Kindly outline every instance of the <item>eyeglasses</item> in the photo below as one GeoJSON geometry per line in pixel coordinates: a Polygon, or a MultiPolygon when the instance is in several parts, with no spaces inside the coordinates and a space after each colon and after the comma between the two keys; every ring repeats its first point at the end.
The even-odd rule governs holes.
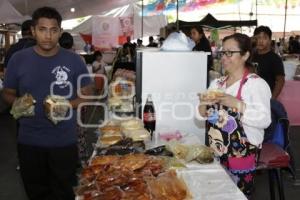
{"type": "Polygon", "coordinates": [[[225,55],[228,57],[232,57],[233,53],[241,53],[241,51],[218,51],[218,54],[221,58],[224,54],[225,55]]]}

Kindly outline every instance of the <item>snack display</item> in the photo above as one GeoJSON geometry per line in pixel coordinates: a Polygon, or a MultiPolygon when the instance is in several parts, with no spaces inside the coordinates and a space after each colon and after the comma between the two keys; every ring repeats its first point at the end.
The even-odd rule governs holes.
{"type": "Polygon", "coordinates": [[[178,178],[175,171],[167,172],[164,167],[164,160],[160,158],[142,154],[129,154],[124,156],[97,156],[91,161],[91,165],[83,169],[80,175],[80,185],[75,188],[75,194],[85,200],[107,199],[130,200],[134,199],[141,200],[154,200],[167,199],[186,200],[190,198],[188,190],[183,181],[178,178]]]}
{"type": "Polygon", "coordinates": [[[19,119],[21,117],[25,117],[34,116],[34,110],[35,106],[34,105],[36,102],[32,95],[27,93],[21,97],[17,98],[14,102],[11,109],[10,113],[12,114],[15,119],[19,119]]]}
{"type": "Polygon", "coordinates": [[[68,100],[61,96],[55,95],[48,95],[44,101],[44,106],[46,115],[50,121],[51,121],[55,124],[56,124],[61,121],[66,117],[67,113],[71,107],[71,106],[68,100]]]}

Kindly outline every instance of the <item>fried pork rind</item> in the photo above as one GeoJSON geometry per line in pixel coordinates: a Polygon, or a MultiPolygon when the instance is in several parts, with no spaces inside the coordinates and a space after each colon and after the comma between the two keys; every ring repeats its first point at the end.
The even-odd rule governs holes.
{"type": "Polygon", "coordinates": [[[34,105],[36,102],[31,94],[26,93],[26,94],[21,97],[17,98],[16,99],[13,103],[10,113],[12,114],[15,119],[19,119],[21,117],[28,117],[33,116],[35,115],[34,110],[35,106],[34,105]]]}
{"type": "Polygon", "coordinates": [[[45,112],[48,119],[54,123],[55,125],[66,118],[67,113],[71,107],[71,106],[69,102],[65,97],[56,95],[50,95],[45,98],[44,103],[45,112]]]}
{"type": "Polygon", "coordinates": [[[127,154],[129,155],[122,156],[120,160],[119,167],[121,168],[125,168],[133,171],[139,169],[143,168],[147,163],[150,159],[151,158],[143,154],[127,154]]]}
{"type": "Polygon", "coordinates": [[[119,161],[120,159],[120,157],[118,156],[97,156],[93,158],[91,162],[91,166],[96,165],[112,165],[114,163],[119,161]]]}
{"type": "Polygon", "coordinates": [[[176,176],[176,172],[165,173],[164,160],[159,157],[150,156],[142,154],[132,154],[124,156],[98,156],[91,161],[91,165],[84,169],[81,174],[81,179],[85,178],[85,182],[81,180],[81,185],[75,188],[75,193],[85,200],[134,200],[158,200],[162,199],[171,200],[187,200],[188,194],[186,187],[176,176]]]}
{"type": "Polygon", "coordinates": [[[177,176],[175,170],[171,170],[160,175],[156,178],[146,178],[146,181],[148,185],[152,198],[156,200],[185,200],[190,199],[190,196],[186,185],[183,180],[180,180],[177,176]]]}

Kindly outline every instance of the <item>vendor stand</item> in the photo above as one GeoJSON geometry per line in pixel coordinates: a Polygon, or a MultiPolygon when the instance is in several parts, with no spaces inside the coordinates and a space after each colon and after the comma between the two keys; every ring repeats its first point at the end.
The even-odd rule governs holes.
{"type": "Polygon", "coordinates": [[[204,126],[199,126],[194,118],[198,100],[197,93],[202,92],[206,89],[206,53],[186,52],[139,52],[138,56],[136,77],[126,71],[115,72],[120,76],[127,77],[127,81],[119,77],[110,84],[109,93],[110,120],[100,129],[101,133],[99,137],[89,164],[80,175],[80,184],[75,190],[78,199],[88,200],[99,197],[113,197],[117,199],[123,199],[124,195],[130,199],[153,199],[157,200],[164,199],[168,196],[177,195],[179,200],[195,199],[204,200],[225,199],[246,200],[245,196],[237,187],[221,165],[213,159],[213,153],[204,144],[204,126]],[[145,97],[145,96],[152,93],[157,115],[157,127],[154,138],[150,141],[150,134],[143,128],[143,122],[130,113],[135,110],[140,111],[136,115],[141,116],[142,107],[145,103],[145,97]],[[132,88],[129,83],[136,79],[136,101],[128,100],[123,101],[117,98],[118,94],[127,94],[132,88]],[[168,103],[185,106],[174,111],[161,113],[163,104],[168,103]],[[139,177],[134,180],[141,180],[140,184],[147,188],[131,186],[132,177],[139,177]],[[162,184],[164,179],[168,181],[175,168],[176,176],[167,184],[162,184]],[[133,174],[125,170],[123,175],[128,173],[127,178],[117,172],[128,168],[133,174]],[[113,184],[107,191],[105,184],[113,184]],[[186,105],[190,108],[189,113],[185,112],[186,105]],[[173,116],[177,112],[179,119],[173,116]],[[158,194],[165,190],[166,194],[158,194]],[[131,107],[130,101],[135,102],[131,107]],[[165,83],[158,80],[166,80],[165,83]],[[189,119],[183,119],[189,115],[189,119]],[[139,176],[145,173],[145,177],[139,176]],[[114,179],[115,175],[119,178],[114,179]],[[158,92],[161,96],[156,95],[158,92]],[[159,195],[167,195],[163,197],[159,195]]]}

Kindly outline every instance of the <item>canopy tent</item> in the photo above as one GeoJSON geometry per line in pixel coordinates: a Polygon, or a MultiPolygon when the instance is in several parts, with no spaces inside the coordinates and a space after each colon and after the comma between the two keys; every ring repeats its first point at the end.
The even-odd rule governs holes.
{"type": "Polygon", "coordinates": [[[15,9],[11,4],[11,3],[6,0],[1,0],[0,3],[0,23],[3,24],[15,23],[19,23],[23,22],[26,18],[15,9]]]}
{"type": "MultiPolygon", "coordinates": [[[[159,35],[161,28],[166,26],[168,22],[166,16],[162,15],[152,16],[147,16],[143,18],[143,35],[142,32],[142,18],[139,13],[140,13],[141,9],[138,5],[133,5],[131,4],[108,12],[104,15],[96,15],[92,16],[71,30],[68,30],[69,33],[70,31],[74,37],[80,35],[83,40],[87,42],[91,42],[92,36],[101,35],[96,33],[99,31],[103,34],[107,34],[116,36],[116,37],[123,36],[123,40],[126,40],[126,34],[122,33],[121,22],[121,18],[130,18],[132,22],[132,34],[127,35],[131,37],[131,39],[136,39],[145,36],[159,35]],[[109,28],[113,28],[108,34],[107,30],[102,30],[103,26],[108,26],[104,24],[109,24],[109,28]]],[[[78,39],[76,39],[77,46],[83,46],[83,42],[79,43],[78,39]]],[[[112,39],[107,37],[106,40],[112,39]]],[[[120,44],[124,43],[119,41],[120,44]]]]}
{"type": "MultiPolygon", "coordinates": [[[[165,27],[167,24],[167,20],[165,16],[161,15],[157,16],[150,16],[144,17],[143,21],[144,25],[144,29],[143,34],[144,36],[157,35],[160,33],[160,28],[165,27]]],[[[87,35],[92,34],[93,24],[93,20],[98,16],[92,16],[87,20],[71,30],[67,30],[70,32],[75,35],[81,33],[79,34],[87,35]]],[[[133,38],[138,38],[142,37],[141,32],[141,21],[140,17],[135,15],[134,18],[134,33],[133,38]]]]}
{"type": "Polygon", "coordinates": [[[179,27],[181,28],[185,28],[193,26],[198,25],[204,26],[210,28],[222,28],[233,27],[252,26],[257,26],[257,20],[218,20],[209,13],[204,18],[199,21],[195,22],[191,22],[179,21],[179,27]]]}
{"type": "Polygon", "coordinates": [[[7,0],[23,15],[30,15],[30,17],[35,10],[40,7],[46,6],[55,7],[61,14],[64,20],[67,19],[77,18],[92,15],[97,15],[102,14],[107,11],[130,4],[130,3],[134,3],[139,0],[87,0],[89,1],[83,0],[7,0]],[[71,7],[75,9],[75,13],[70,11],[71,7]]]}

